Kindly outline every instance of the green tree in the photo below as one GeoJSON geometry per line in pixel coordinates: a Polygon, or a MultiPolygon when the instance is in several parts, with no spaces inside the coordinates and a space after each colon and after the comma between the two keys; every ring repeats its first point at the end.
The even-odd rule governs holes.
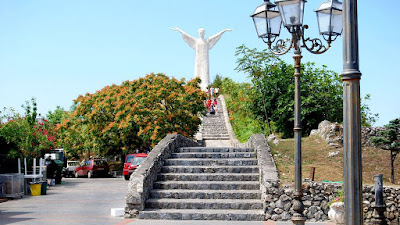
{"type": "Polygon", "coordinates": [[[361,125],[365,127],[371,127],[376,121],[379,117],[379,114],[377,113],[375,114],[371,113],[371,111],[367,103],[371,98],[371,96],[370,94],[366,94],[362,100],[361,98],[361,125]]]}
{"type": "Polygon", "coordinates": [[[222,83],[223,77],[221,75],[217,74],[214,79],[213,83],[211,85],[215,87],[221,88],[222,87],[222,83]]]}
{"type": "Polygon", "coordinates": [[[377,137],[373,137],[371,138],[371,142],[379,146],[384,150],[390,150],[391,154],[391,180],[393,184],[395,183],[394,172],[394,162],[396,157],[400,150],[400,118],[396,118],[396,119],[389,121],[389,124],[385,125],[385,130],[380,132],[379,133],[377,137]]]}
{"type": "Polygon", "coordinates": [[[64,110],[64,108],[57,106],[55,110],[53,111],[48,111],[46,117],[49,122],[53,124],[61,124],[63,120],[67,118],[68,116],[68,112],[64,110]]]}
{"type": "Polygon", "coordinates": [[[119,85],[107,86],[93,94],[88,94],[78,97],[75,101],[75,111],[65,120],[59,128],[63,136],[63,145],[67,146],[73,154],[81,154],[91,152],[91,154],[108,155],[126,154],[135,149],[147,150],[156,144],[169,133],[178,133],[191,138],[196,132],[200,123],[199,113],[205,110],[203,102],[206,94],[199,89],[200,79],[195,79],[188,82],[167,77],[163,74],[150,74],[145,77],[132,81],[126,81],[119,85]]]}
{"type": "Polygon", "coordinates": [[[30,102],[28,101],[22,106],[25,110],[24,117],[17,113],[12,109],[4,109],[1,113],[1,121],[3,122],[0,128],[0,136],[7,144],[11,146],[11,150],[8,154],[10,158],[25,157],[30,158],[43,156],[48,151],[55,148],[56,144],[56,136],[55,125],[46,120],[42,123],[38,123],[36,120],[37,114],[37,106],[36,101],[33,97],[30,102]]]}
{"type": "MultiPolygon", "coordinates": [[[[269,130],[280,133],[285,137],[292,137],[293,133],[294,111],[294,70],[293,66],[284,62],[266,50],[260,52],[255,49],[250,49],[244,46],[237,47],[236,55],[238,57],[236,70],[246,72],[252,80],[254,86],[252,111],[263,124],[267,124],[269,130]]],[[[316,68],[314,63],[306,63],[302,65],[301,90],[303,134],[307,134],[323,120],[337,121],[342,122],[342,87],[340,78],[338,74],[325,68],[316,68]]]]}

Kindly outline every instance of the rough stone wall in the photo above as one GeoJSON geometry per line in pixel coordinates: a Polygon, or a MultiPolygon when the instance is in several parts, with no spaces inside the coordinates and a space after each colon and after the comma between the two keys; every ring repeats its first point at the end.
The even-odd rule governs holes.
{"type": "Polygon", "coordinates": [[[262,193],[262,199],[264,203],[264,210],[266,210],[269,206],[267,202],[267,197],[270,190],[276,190],[279,185],[279,178],[277,168],[272,156],[271,150],[264,135],[262,134],[253,134],[250,138],[247,143],[242,144],[242,143],[236,145],[235,147],[241,147],[252,148],[256,151],[258,160],[260,180],[260,189],[262,193]]]}
{"type": "MultiPolygon", "coordinates": [[[[304,214],[308,222],[323,221],[328,220],[329,203],[336,195],[338,190],[342,190],[342,185],[338,184],[314,182],[308,182],[303,184],[303,202],[305,207],[304,214]]],[[[267,193],[265,197],[266,213],[266,219],[278,221],[286,221],[290,220],[294,212],[292,206],[292,198],[294,189],[292,187],[284,186],[282,187],[271,187],[267,189],[267,193]]],[[[384,201],[386,205],[386,216],[391,224],[398,224],[399,219],[400,199],[400,188],[384,187],[384,201]]],[[[372,206],[375,204],[375,191],[373,186],[363,186],[364,220],[366,223],[370,223],[374,214],[372,206]]]]}
{"type": "Polygon", "coordinates": [[[153,184],[156,180],[157,176],[163,165],[165,160],[171,157],[171,153],[175,153],[181,147],[193,147],[198,146],[197,142],[180,135],[175,134],[173,135],[168,135],[157,144],[148,155],[147,159],[136,169],[131,177],[128,185],[128,189],[126,197],[125,218],[131,218],[136,217],[139,211],[144,210],[145,206],[145,202],[149,197],[149,192],[153,189],[153,184]]]}
{"type": "Polygon", "coordinates": [[[241,143],[236,137],[233,130],[232,126],[229,120],[229,116],[228,111],[226,107],[226,103],[223,95],[219,95],[220,103],[221,101],[221,106],[223,109],[224,118],[226,126],[232,146],[237,147],[245,147],[245,144],[241,143]]]}
{"type": "MultiPolygon", "coordinates": [[[[324,140],[332,147],[342,147],[343,145],[343,125],[336,122],[334,123],[328,122],[330,121],[324,120],[326,121],[322,121],[318,126],[318,129],[315,129],[310,132],[310,136],[318,136],[322,138],[324,140]]],[[[384,130],[384,128],[382,127],[362,127],[361,130],[361,145],[364,147],[374,146],[371,142],[371,137],[377,136],[379,132],[384,130]]]]}

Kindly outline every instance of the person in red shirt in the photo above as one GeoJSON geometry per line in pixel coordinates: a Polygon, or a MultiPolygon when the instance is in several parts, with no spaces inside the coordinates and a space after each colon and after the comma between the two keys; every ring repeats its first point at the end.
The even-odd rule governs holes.
{"type": "Polygon", "coordinates": [[[210,99],[207,100],[207,105],[206,106],[208,110],[210,110],[212,102],[212,100],[210,99]]]}

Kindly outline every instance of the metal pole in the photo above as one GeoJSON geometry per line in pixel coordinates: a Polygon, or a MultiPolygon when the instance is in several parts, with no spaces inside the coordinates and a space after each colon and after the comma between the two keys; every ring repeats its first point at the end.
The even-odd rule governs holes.
{"type": "Polygon", "coordinates": [[[302,58],[299,40],[300,38],[300,27],[293,35],[295,48],[294,55],[294,65],[295,73],[294,71],[295,81],[295,110],[294,108],[295,116],[294,126],[295,138],[295,188],[293,204],[294,213],[292,219],[293,224],[300,225],[304,225],[305,219],[303,214],[304,208],[302,201],[303,192],[302,191],[302,161],[301,138],[302,134],[301,117],[301,91],[300,87],[301,83],[300,81],[301,73],[301,58],[302,58]]]}
{"type": "Polygon", "coordinates": [[[379,174],[374,176],[375,184],[375,205],[372,207],[375,209],[375,213],[374,217],[373,222],[372,224],[381,225],[387,225],[386,219],[384,213],[386,209],[386,205],[384,204],[383,191],[383,175],[381,174],[379,174]]]}
{"type": "Polygon", "coordinates": [[[343,80],[343,109],[344,117],[343,122],[344,144],[344,181],[345,203],[345,225],[359,225],[363,224],[362,197],[362,167],[361,144],[361,125],[360,102],[360,85],[361,73],[359,69],[358,32],[357,11],[357,0],[343,0],[343,53],[344,51],[342,82],[343,80]]]}

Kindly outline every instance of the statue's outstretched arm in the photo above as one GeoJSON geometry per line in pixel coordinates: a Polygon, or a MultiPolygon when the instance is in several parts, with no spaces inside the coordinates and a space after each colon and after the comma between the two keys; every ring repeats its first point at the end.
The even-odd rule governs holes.
{"type": "Polygon", "coordinates": [[[170,29],[172,30],[179,31],[182,35],[183,38],[186,43],[188,43],[191,48],[195,49],[196,47],[196,38],[190,35],[185,33],[185,32],[180,29],[176,27],[170,29]]]}
{"type": "Polygon", "coordinates": [[[216,34],[212,36],[207,39],[208,41],[209,49],[211,49],[219,40],[224,32],[228,31],[232,31],[232,29],[226,29],[224,30],[223,30],[216,34]]]}

